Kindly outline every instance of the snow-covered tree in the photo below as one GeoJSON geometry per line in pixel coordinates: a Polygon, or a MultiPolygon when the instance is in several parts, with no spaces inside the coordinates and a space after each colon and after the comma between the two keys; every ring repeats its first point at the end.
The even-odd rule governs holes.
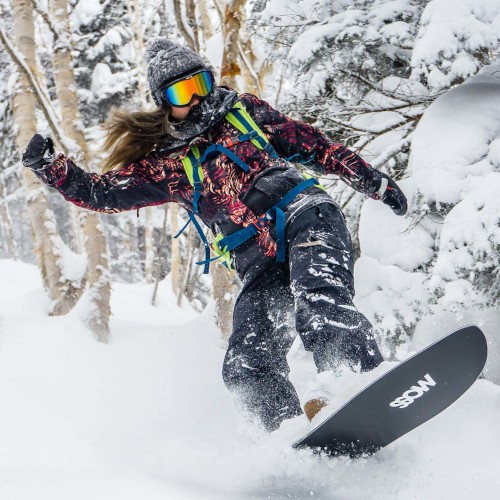
{"type": "Polygon", "coordinates": [[[498,49],[500,45],[500,3],[495,0],[431,0],[426,6],[422,14],[411,58],[412,78],[418,78],[432,89],[439,90],[461,83],[467,78],[475,74],[484,66],[494,61],[498,55],[498,49]]]}

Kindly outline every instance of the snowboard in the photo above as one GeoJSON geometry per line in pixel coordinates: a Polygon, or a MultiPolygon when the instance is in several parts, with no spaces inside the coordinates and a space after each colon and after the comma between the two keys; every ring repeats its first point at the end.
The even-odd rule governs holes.
{"type": "Polygon", "coordinates": [[[351,399],[346,404],[292,446],[296,448],[308,448],[331,455],[347,455],[353,457],[372,454],[439,414],[466,392],[480,375],[485,364],[487,355],[487,344],[483,332],[476,326],[467,326],[456,331],[437,341],[401,363],[370,384],[351,399]]]}

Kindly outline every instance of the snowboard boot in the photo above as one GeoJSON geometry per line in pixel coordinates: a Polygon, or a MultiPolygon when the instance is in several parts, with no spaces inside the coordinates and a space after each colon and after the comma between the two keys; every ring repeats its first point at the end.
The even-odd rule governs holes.
{"type": "Polygon", "coordinates": [[[328,400],[323,397],[319,397],[310,400],[305,403],[304,407],[304,411],[309,421],[312,421],[315,416],[326,406],[328,405],[328,400]]]}

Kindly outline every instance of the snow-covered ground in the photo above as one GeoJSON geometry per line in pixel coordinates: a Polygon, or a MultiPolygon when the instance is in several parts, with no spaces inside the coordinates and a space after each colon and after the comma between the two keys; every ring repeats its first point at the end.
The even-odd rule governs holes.
{"type": "MultiPolygon", "coordinates": [[[[0,498],[5,500],[194,499],[390,499],[499,498],[500,472],[500,387],[480,379],[465,396],[439,416],[373,456],[356,460],[319,458],[306,451],[294,452],[289,444],[308,429],[304,416],[287,423],[276,433],[267,436],[240,414],[222,383],[220,370],[225,348],[213,323],[210,307],[201,315],[173,306],[166,282],[161,290],[158,307],[149,306],[151,287],[143,285],[114,285],[112,335],[108,346],[95,341],[80,319],[81,309],[63,317],[47,317],[48,304],[36,267],[9,260],[1,260],[0,273],[0,498]]],[[[329,387],[338,404],[367,383],[369,375],[315,376],[310,358],[297,343],[290,354],[292,376],[302,396],[316,384],[329,387]]],[[[391,367],[386,362],[379,371],[391,367]]]]}

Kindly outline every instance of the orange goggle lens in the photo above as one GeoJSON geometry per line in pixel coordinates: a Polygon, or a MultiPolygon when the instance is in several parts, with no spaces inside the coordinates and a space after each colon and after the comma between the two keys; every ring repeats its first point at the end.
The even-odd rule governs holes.
{"type": "Polygon", "coordinates": [[[201,97],[205,97],[209,95],[213,88],[213,81],[208,70],[203,70],[187,78],[174,83],[166,88],[164,92],[164,95],[170,104],[174,106],[188,106],[195,96],[201,97]]]}

